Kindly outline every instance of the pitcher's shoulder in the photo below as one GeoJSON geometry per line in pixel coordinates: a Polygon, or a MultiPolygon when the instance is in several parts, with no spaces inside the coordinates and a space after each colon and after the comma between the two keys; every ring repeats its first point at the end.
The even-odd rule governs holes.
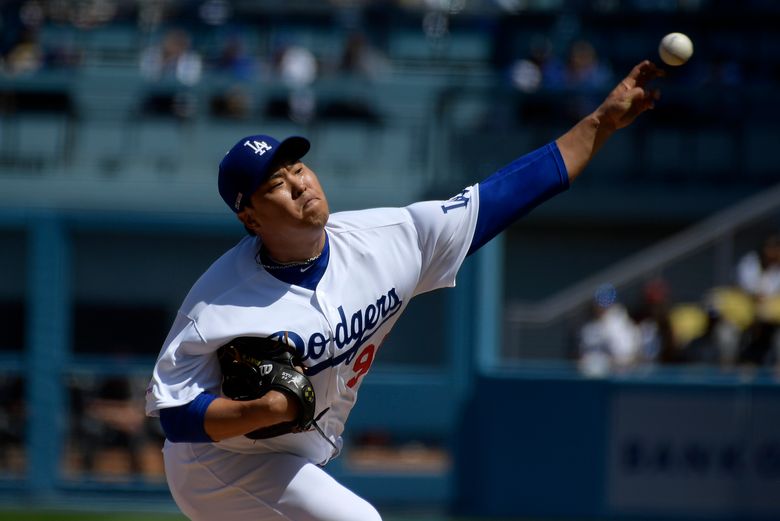
{"type": "Polygon", "coordinates": [[[364,210],[348,211],[338,212],[331,215],[326,226],[327,232],[336,233],[373,229],[383,227],[406,224],[410,222],[410,217],[407,210],[403,208],[384,207],[364,210]]]}

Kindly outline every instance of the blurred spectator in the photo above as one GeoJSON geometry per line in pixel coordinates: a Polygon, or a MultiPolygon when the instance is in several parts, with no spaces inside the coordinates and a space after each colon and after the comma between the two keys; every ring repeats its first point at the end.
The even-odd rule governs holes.
{"type": "Polygon", "coordinates": [[[75,440],[79,446],[82,458],[82,468],[87,472],[95,471],[101,451],[108,449],[121,449],[126,460],[123,466],[132,474],[139,474],[143,472],[142,450],[147,440],[145,417],[143,413],[143,404],[139,401],[140,397],[133,395],[131,381],[123,376],[106,378],[93,388],[82,388],[74,401],[76,406],[76,425],[75,440]]]}
{"type": "Polygon", "coordinates": [[[564,73],[564,80],[568,88],[594,90],[601,91],[612,83],[612,74],[609,68],[599,56],[594,45],[585,40],[576,40],[570,47],[564,73]]]}
{"type": "Polygon", "coordinates": [[[533,61],[529,59],[520,59],[511,65],[510,74],[510,80],[512,85],[517,89],[525,93],[532,93],[537,91],[542,85],[542,73],[540,67],[533,61]]]}
{"type": "Polygon", "coordinates": [[[152,116],[173,117],[179,120],[184,121],[191,119],[195,116],[197,109],[197,98],[191,93],[183,90],[174,92],[167,91],[159,92],[152,92],[146,95],[142,101],[141,110],[141,114],[145,116],[152,116]]]}
{"type": "Polygon", "coordinates": [[[633,317],[639,328],[641,340],[639,355],[639,360],[645,363],[667,363],[674,356],[675,346],[672,325],[669,315],[670,307],[670,291],[668,283],[662,277],[656,277],[646,282],[642,291],[642,298],[639,308],[634,312],[633,317]]]}
{"type": "Polygon", "coordinates": [[[738,286],[755,298],[759,300],[780,294],[780,236],[774,234],[765,238],[758,250],[749,252],[742,256],[736,267],[736,274],[738,286]]]}
{"type": "Polygon", "coordinates": [[[143,50],[140,59],[140,69],[143,75],[151,80],[174,79],[184,85],[190,86],[196,84],[200,81],[202,72],[202,60],[200,54],[193,49],[190,35],[184,29],[172,29],[165,33],[161,42],[152,45],[143,50]]]}
{"type": "Polygon", "coordinates": [[[522,120],[531,124],[554,121],[567,122],[577,120],[589,113],[600,103],[603,91],[611,86],[613,80],[610,68],[598,54],[593,44],[585,40],[575,40],[570,46],[565,60],[561,60],[557,55],[553,44],[547,37],[532,41],[528,58],[516,61],[510,68],[510,81],[515,88],[525,93],[539,92],[539,96],[522,104],[519,115],[522,120]],[[566,92],[562,97],[558,91],[566,92]]]}
{"type": "Polygon", "coordinates": [[[754,321],[745,331],[738,361],[742,363],[757,365],[764,365],[777,362],[780,349],[780,336],[778,328],[780,321],[780,236],[773,234],[765,238],[758,250],[746,253],[739,261],[736,268],[737,285],[752,298],[755,311],[754,321]]]}
{"type": "Polygon", "coordinates": [[[118,0],[99,0],[101,1],[57,2],[47,2],[46,11],[51,17],[55,11],[60,11],[57,17],[67,17],[67,20],[74,26],[80,29],[90,29],[104,25],[114,20],[120,13],[120,7],[127,7],[127,2],[121,2],[118,0]]]}
{"type": "Polygon", "coordinates": [[[10,75],[17,75],[33,73],[41,69],[44,64],[44,51],[40,43],[38,30],[27,26],[20,34],[18,39],[11,47],[5,56],[4,63],[4,71],[10,75]]]}
{"type": "Polygon", "coordinates": [[[272,99],[267,110],[267,116],[274,117],[285,116],[296,123],[303,124],[309,123],[315,117],[317,106],[317,101],[313,90],[311,86],[317,78],[319,70],[317,58],[309,49],[299,45],[288,45],[281,48],[276,54],[274,62],[274,71],[288,88],[288,93],[285,99],[272,99]]]}
{"type": "Polygon", "coordinates": [[[226,41],[219,54],[214,61],[214,68],[218,71],[225,74],[238,81],[247,82],[254,80],[257,73],[257,64],[253,56],[248,52],[246,44],[243,38],[239,35],[232,35],[226,41]]]}
{"type": "Polygon", "coordinates": [[[750,295],[741,289],[732,287],[716,287],[709,291],[704,297],[704,307],[707,311],[709,324],[705,324],[705,328],[710,324],[715,329],[709,333],[715,336],[718,345],[720,365],[725,368],[732,367],[738,363],[740,345],[745,339],[745,333],[754,323],[756,315],[755,303],[750,295]]]}
{"type": "Polygon", "coordinates": [[[226,0],[206,0],[198,6],[198,14],[201,20],[208,25],[218,26],[226,24],[233,14],[233,9],[230,1],[226,0]]]}
{"type": "Polygon", "coordinates": [[[250,118],[254,110],[254,100],[248,89],[241,85],[233,85],[224,92],[215,96],[211,101],[211,111],[212,115],[220,118],[241,120],[250,118]]]}
{"type": "Polygon", "coordinates": [[[214,96],[211,100],[211,114],[217,117],[229,119],[247,119],[254,113],[254,100],[249,85],[257,78],[259,70],[258,61],[248,52],[246,43],[243,35],[236,33],[227,38],[219,53],[212,62],[213,69],[235,81],[233,85],[229,86],[225,91],[214,96]]]}
{"type": "Polygon", "coordinates": [[[635,365],[639,359],[641,347],[641,332],[621,303],[617,301],[617,294],[613,285],[605,284],[597,289],[591,308],[592,316],[581,328],[579,336],[579,366],[581,371],[588,376],[602,376],[613,372],[625,370],[635,365]]]}
{"type": "Polygon", "coordinates": [[[276,71],[283,82],[292,89],[309,87],[316,79],[318,74],[318,61],[312,51],[305,47],[300,45],[291,45],[281,48],[278,53],[275,64],[276,71]]]}
{"type": "Polygon", "coordinates": [[[76,41],[75,22],[70,15],[61,20],[56,18],[65,12],[66,16],[75,7],[60,5],[66,3],[47,4],[39,1],[32,0],[23,2],[0,2],[0,70],[10,75],[30,74],[46,68],[69,68],[81,65],[83,54],[76,41]],[[73,30],[57,31],[57,39],[45,38],[45,30],[56,25],[73,30]]]}
{"type": "MultiPolygon", "coordinates": [[[[563,107],[560,94],[553,92],[565,88],[564,77],[564,64],[555,51],[552,41],[547,36],[533,39],[530,45],[528,57],[516,61],[510,66],[509,73],[510,84],[519,91],[525,94],[537,94],[533,96],[524,96],[519,99],[516,116],[521,125],[546,125],[559,123],[561,119],[568,119],[567,111],[563,107]]],[[[494,105],[495,120],[500,121],[506,112],[506,102],[499,101],[494,105]]]]}
{"type": "Polygon", "coordinates": [[[540,76],[540,86],[547,90],[564,90],[579,89],[603,91],[604,88],[611,86],[612,80],[612,73],[610,68],[600,56],[592,43],[583,39],[573,41],[569,47],[564,60],[559,56],[552,41],[547,37],[540,37],[532,41],[529,52],[529,57],[521,62],[531,64],[537,68],[540,76]]]}
{"type": "Polygon", "coordinates": [[[718,366],[726,368],[733,366],[735,359],[734,355],[739,341],[738,330],[732,325],[725,321],[718,311],[712,307],[708,307],[705,314],[705,324],[703,333],[690,341],[680,351],[679,358],[674,361],[690,364],[700,364],[718,366]]]}
{"type": "Polygon", "coordinates": [[[576,40],[570,47],[564,71],[564,88],[574,93],[566,98],[566,105],[567,117],[573,120],[578,120],[592,111],[601,101],[602,92],[613,84],[612,75],[610,69],[599,56],[594,46],[586,40],[576,40]]]}
{"type": "Polygon", "coordinates": [[[565,69],[564,64],[556,54],[551,40],[545,37],[535,39],[531,42],[528,57],[515,61],[510,68],[510,80],[513,86],[523,92],[530,93],[535,92],[541,88],[550,89],[558,89],[563,88],[564,84],[565,69]]]}
{"type": "Polygon", "coordinates": [[[385,75],[390,72],[390,62],[381,52],[370,44],[364,33],[360,32],[353,32],[347,38],[340,61],[338,70],[343,73],[352,74],[369,79],[376,79],[385,75]]]}
{"type": "Polygon", "coordinates": [[[174,80],[180,87],[165,86],[146,95],[142,102],[142,114],[156,116],[172,116],[181,120],[187,120],[193,117],[197,110],[197,100],[193,93],[184,87],[190,87],[200,82],[202,70],[202,60],[200,54],[192,49],[191,37],[184,29],[171,29],[165,33],[161,41],[148,47],[141,52],[140,69],[143,76],[152,81],[174,80]]]}

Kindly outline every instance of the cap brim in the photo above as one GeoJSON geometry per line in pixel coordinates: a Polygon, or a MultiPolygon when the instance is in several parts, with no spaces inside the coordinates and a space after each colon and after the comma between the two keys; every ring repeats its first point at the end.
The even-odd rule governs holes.
{"type": "Polygon", "coordinates": [[[306,138],[299,136],[292,136],[283,140],[279,145],[274,156],[274,161],[278,163],[278,162],[286,160],[297,160],[306,155],[310,148],[310,142],[306,138]]]}

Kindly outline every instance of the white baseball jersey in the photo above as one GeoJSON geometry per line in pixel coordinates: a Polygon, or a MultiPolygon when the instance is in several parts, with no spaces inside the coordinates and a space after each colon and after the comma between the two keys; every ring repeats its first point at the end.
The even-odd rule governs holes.
{"type": "MultiPolygon", "coordinates": [[[[417,203],[404,208],[385,208],[332,214],[325,229],[329,240],[329,263],[315,291],[282,282],[270,274],[255,260],[261,240],[247,236],[215,262],[194,285],[180,309],[158,359],[147,395],[146,414],[157,415],[160,409],[186,404],[205,391],[221,396],[221,373],[215,350],[237,336],[269,336],[286,334],[300,354],[316,393],[317,413],[330,408],[318,422],[327,437],[340,448],[345,422],[355,402],[359,387],[384,339],[414,295],[455,284],[455,276],[470,247],[478,215],[478,190],[475,185],[449,200],[417,203]]],[[[335,449],[315,430],[260,440],[253,440],[240,436],[214,443],[219,447],[239,453],[285,452],[301,456],[321,465],[336,455],[335,449]]]]}

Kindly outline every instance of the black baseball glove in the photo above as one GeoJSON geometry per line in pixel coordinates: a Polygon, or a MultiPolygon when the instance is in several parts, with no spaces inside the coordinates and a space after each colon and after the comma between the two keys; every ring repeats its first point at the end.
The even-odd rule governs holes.
{"type": "Polygon", "coordinates": [[[244,436],[253,439],[263,439],[289,433],[309,430],[313,426],[316,402],[314,389],[309,379],[295,368],[300,362],[294,348],[285,342],[269,338],[251,337],[237,337],[219,348],[217,354],[223,375],[222,390],[227,397],[236,400],[251,400],[261,397],[271,390],[281,391],[294,398],[299,404],[299,414],[297,420],[280,423],[252,431],[244,436]]]}

